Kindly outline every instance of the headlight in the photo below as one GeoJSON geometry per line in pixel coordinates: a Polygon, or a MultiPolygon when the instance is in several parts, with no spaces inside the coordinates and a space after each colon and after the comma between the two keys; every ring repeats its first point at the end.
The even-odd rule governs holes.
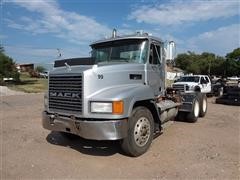
{"type": "Polygon", "coordinates": [[[124,110],[124,106],[123,101],[115,101],[111,102],[91,102],[91,112],[94,113],[104,113],[119,114],[123,114],[124,110]]]}
{"type": "Polygon", "coordinates": [[[191,85],[190,88],[192,91],[195,87],[195,85],[191,85]]]}
{"type": "Polygon", "coordinates": [[[110,102],[91,102],[91,112],[94,113],[112,113],[112,103],[110,102]]]}

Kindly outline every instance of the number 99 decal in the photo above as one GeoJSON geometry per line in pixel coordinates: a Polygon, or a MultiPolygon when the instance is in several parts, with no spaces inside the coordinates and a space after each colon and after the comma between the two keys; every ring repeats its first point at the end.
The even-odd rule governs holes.
{"type": "Polygon", "coordinates": [[[103,75],[102,74],[98,74],[98,79],[103,79],[103,75]]]}

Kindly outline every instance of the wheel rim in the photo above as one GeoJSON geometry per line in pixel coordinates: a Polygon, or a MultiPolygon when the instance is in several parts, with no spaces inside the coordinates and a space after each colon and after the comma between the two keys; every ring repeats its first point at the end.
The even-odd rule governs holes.
{"type": "Polygon", "coordinates": [[[219,96],[222,96],[223,94],[223,88],[220,88],[219,96]]]}
{"type": "Polygon", "coordinates": [[[207,101],[205,97],[203,100],[203,108],[202,106],[203,112],[206,112],[207,106],[207,101]]]}
{"type": "Polygon", "coordinates": [[[194,113],[195,117],[198,117],[199,115],[199,103],[196,99],[194,107],[194,113]]]}
{"type": "Polygon", "coordinates": [[[135,125],[134,130],[134,137],[135,143],[138,144],[136,145],[141,147],[145,145],[146,145],[150,137],[150,122],[146,117],[143,117],[139,118],[135,125]]]}

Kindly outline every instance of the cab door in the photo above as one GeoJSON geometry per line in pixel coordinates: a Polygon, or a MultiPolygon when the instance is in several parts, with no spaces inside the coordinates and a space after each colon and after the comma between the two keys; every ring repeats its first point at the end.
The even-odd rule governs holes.
{"type": "Polygon", "coordinates": [[[206,93],[212,92],[211,91],[212,86],[211,88],[211,82],[208,76],[205,76],[206,86],[206,93]]]}
{"type": "Polygon", "coordinates": [[[161,63],[162,61],[162,56],[163,50],[160,44],[154,43],[153,42],[150,46],[149,59],[147,67],[148,81],[149,86],[151,87],[153,91],[155,96],[161,95],[164,89],[164,82],[163,78],[165,78],[165,73],[164,71],[164,76],[162,71],[164,70],[162,66],[163,63],[161,63]]]}
{"type": "Polygon", "coordinates": [[[210,81],[207,77],[203,77],[203,75],[200,80],[200,83],[202,86],[201,92],[204,93],[209,93],[211,90],[211,85],[210,81]]]}

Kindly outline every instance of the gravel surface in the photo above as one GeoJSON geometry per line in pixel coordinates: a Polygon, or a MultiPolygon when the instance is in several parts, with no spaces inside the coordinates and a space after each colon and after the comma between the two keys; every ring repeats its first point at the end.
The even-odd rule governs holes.
{"type": "Polygon", "coordinates": [[[209,99],[209,106],[207,115],[196,123],[175,122],[164,130],[163,134],[158,137],[153,141],[152,145],[147,153],[137,158],[128,157],[122,154],[117,142],[99,141],[90,141],[79,138],[75,140],[69,141],[56,132],[51,132],[42,128],[41,123],[41,112],[43,108],[43,94],[24,94],[26,95],[8,96],[1,97],[0,108],[1,125],[0,129],[1,147],[1,167],[0,169],[1,179],[34,179],[53,178],[57,179],[62,178],[66,179],[70,178],[81,179],[104,179],[108,178],[145,179],[240,179],[240,111],[239,107],[216,104],[213,103],[213,99],[209,99]]]}
{"type": "Polygon", "coordinates": [[[0,86],[0,97],[3,96],[18,95],[26,94],[24,92],[16,91],[12,90],[5,86],[0,86]]]}

